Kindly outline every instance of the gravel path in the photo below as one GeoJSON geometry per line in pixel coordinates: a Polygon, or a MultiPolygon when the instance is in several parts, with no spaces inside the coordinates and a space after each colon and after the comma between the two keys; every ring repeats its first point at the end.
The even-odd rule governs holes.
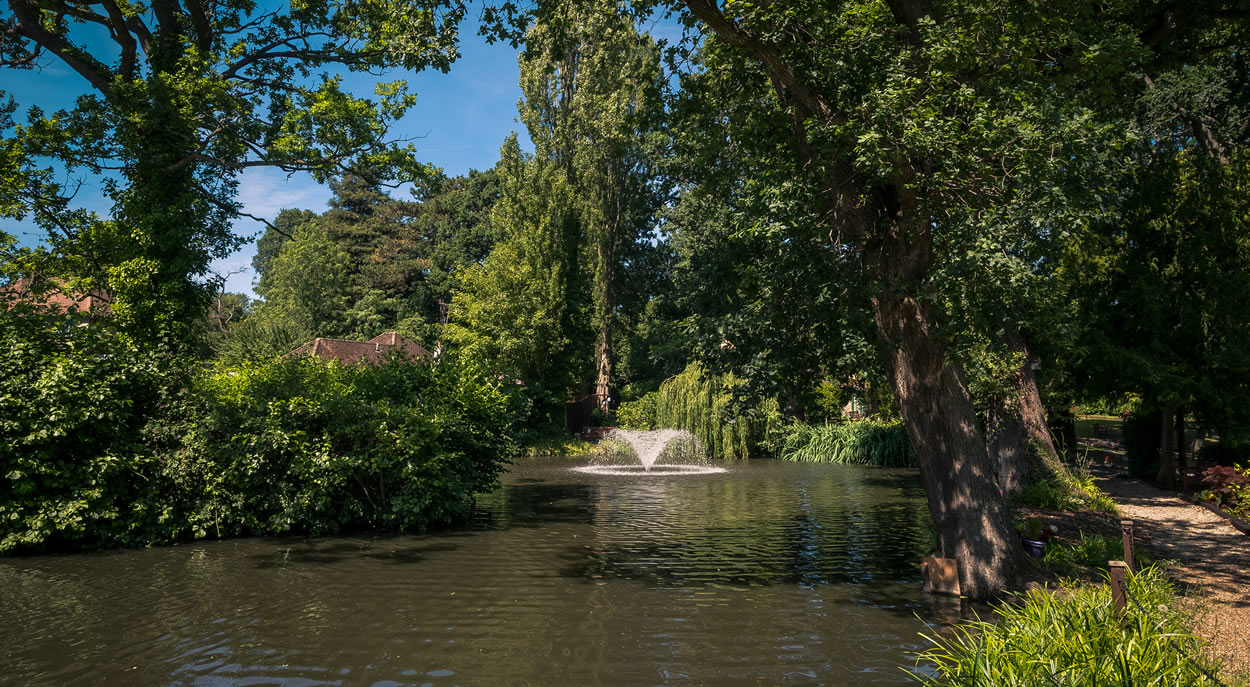
{"type": "Polygon", "coordinates": [[[1250,538],[1233,527],[1224,519],[1202,507],[1187,502],[1138,480],[1113,476],[1109,471],[1098,480],[1098,485],[1117,501],[1125,518],[1133,519],[1136,532],[1145,535],[1149,545],[1159,556],[1177,562],[1170,568],[1180,583],[1194,587],[1197,597],[1207,602],[1198,617],[1198,632],[1211,641],[1210,652],[1224,661],[1227,672],[1250,673],[1250,538]]]}

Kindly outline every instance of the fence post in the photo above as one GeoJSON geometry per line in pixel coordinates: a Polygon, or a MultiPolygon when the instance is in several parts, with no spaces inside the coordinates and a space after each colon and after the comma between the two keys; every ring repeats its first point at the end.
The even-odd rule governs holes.
{"type": "Polygon", "coordinates": [[[1109,561],[1110,575],[1115,616],[1122,624],[1125,620],[1127,603],[1126,596],[1126,574],[1127,564],[1123,561],[1109,561]]]}
{"type": "Polygon", "coordinates": [[[1135,569],[1133,547],[1133,521],[1129,519],[1120,520],[1122,536],[1124,561],[1130,571],[1135,569]]]}

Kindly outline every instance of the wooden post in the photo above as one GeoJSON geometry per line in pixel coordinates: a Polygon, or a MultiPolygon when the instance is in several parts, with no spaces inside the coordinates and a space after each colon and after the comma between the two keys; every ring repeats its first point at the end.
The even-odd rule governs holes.
{"type": "Polygon", "coordinates": [[[1121,527],[1123,547],[1124,562],[1129,570],[1134,570],[1133,539],[1133,521],[1129,519],[1120,520],[1121,527]]]}
{"type": "Polygon", "coordinates": [[[1123,623],[1125,621],[1127,604],[1126,593],[1126,576],[1127,564],[1123,561],[1109,561],[1110,575],[1115,617],[1123,623]]]}

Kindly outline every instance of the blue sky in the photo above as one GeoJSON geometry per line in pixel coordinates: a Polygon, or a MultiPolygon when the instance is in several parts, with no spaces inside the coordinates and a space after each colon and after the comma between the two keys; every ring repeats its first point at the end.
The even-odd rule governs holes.
{"type": "MultiPolygon", "coordinates": [[[[421,159],[443,168],[448,175],[462,175],[473,169],[487,169],[496,163],[500,146],[511,131],[521,131],[522,147],[530,147],[522,125],[516,121],[516,103],[520,96],[516,50],[505,44],[487,45],[470,26],[464,26],[460,58],[448,74],[430,71],[417,74],[396,72],[386,75],[385,80],[407,79],[418,100],[395,131],[400,137],[420,137],[413,142],[421,159]]],[[[330,192],[302,173],[290,177],[274,169],[250,169],[241,177],[239,200],[247,213],[272,219],[282,208],[324,209],[330,192]]],[[[68,107],[85,89],[81,78],[57,62],[38,72],[0,71],[0,88],[12,95],[19,105],[19,122],[27,106],[38,105],[47,111],[68,107]]],[[[251,242],[239,252],[213,265],[218,274],[228,275],[227,290],[250,294],[253,275],[249,266],[256,247],[251,242]]],[[[110,203],[100,195],[99,188],[88,178],[76,198],[77,205],[108,216],[110,203]]],[[[40,231],[28,222],[0,219],[0,228],[30,246],[39,240],[40,231]]],[[[346,83],[357,95],[372,95],[372,79],[347,77],[346,83]]],[[[252,220],[242,219],[235,223],[235,233],[249,237],[263,228],[252,220]]]]}

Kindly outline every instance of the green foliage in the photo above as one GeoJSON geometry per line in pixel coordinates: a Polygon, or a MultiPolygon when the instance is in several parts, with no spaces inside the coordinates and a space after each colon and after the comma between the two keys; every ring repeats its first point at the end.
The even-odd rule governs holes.
{"type": "Polygon", "coordinates": [[[1217,466],[1205,470],[1202,475],[1202,482],[1205,488],[1198,497],[1214,503],[1236,517],[1246,518],[1250,516],[1250,467],[1217,466]]]}
{"type": "Polygon", "coordinates": [[[206,9],[194,4],[123,3],[122,7],[72,0],[57,11],[23,3],[10,7],[0,68],[42,68],[45,56],[80,78],[84,92],[70,109],[50,113],[34,102],[13,135],[24,156],[44,160],[71,182],[95,178],[112,205],[108,220],[72,208],[72,193],[49,183],[25,196],[37,222],[46,230],[47,255],[59,258],[56,275],[111,294],[113,320],[128,333],[147,342],[195,337],[194,327],[213,288],[209,265],[244,243],[232,230],[239,173],[248,167],[273,166],[288,172],[308,171],[320,182],[350,170],[381,180],[424,176],[430,171],[413,159],[413,145],[388,139],[388,130],[416,101],[402,82],[376,84],[372,99],[344,92],[340,70],[373,73],[391,67],[447,69],[453,59],[462,7],[427,7],[395,2],[347,3],[307,2],[260,10],[253,1],[231,0],[206,9]]]}
{"type": "Polygon", "coordinates": [[[843,423],[812,426],[796,422],[781,429],[781,438],[774,441],[779,445],[778,455],[782,460],[867,465],[886,467],[916,467],[916,458],[902,421],[857,420],[843,423]]]}
{"type": "Polygon", "coordinates": [[[1080,403],[1079,413],[1086,415],[1126,417],[1131,414],[1140,410],[1141,398],[1136,394],[1128,393],[1118,395],[1099,397],[1080,403]]]}
{"type": "Polygon", "coordinates": [[[503,195],[495,207],[493,221],[505,236],[483,263],[463,270],[451,307],[451,325],[444,330],[447,340],[467,355],[483,361],[506,380],[520,380],[541,415],[561,404],[588,374],[590,342],[588,275],[579,257],[581,229],[572,188],[552,163],[522,153],[514,136],[504,145],[499,171],[503,195]]]}
{"type": "Polygon", "coordinates": [[[840,419],[847,395],[842,387],[828,380],[822,380],[815,390],[815,400],[814,404],[826,421],[831,421],[840,419]]]}
{"type": "Polygon", "coordinates": [[[1197,460],[1214,463],[1221,466],[1229,467],[1234,466],[1247,458],[1249,452],[1245,446],[1239,447],[1223,441],[1217,442],[1207,442],[1198,450],[1197,460]]]}
{"type": "Polygon", "coordinates": [[[185,381],[182,372],[190,362],[165,353],[134,347],[127,339],[101,326],[85,326],[81,316],[54,314],[19,305],[0,316],[0,552],[36,547],[123,546],[165,541],[174,529],[174,505],[167,497],[161,465],[142,443],[145,426],[161,409],[173,387],[185,381]]]}
{"type": "Polygon", "coordinates": [[[293,236],[271,260],[265,272],[261,274],[255,290],[266,300],[255,308],[251,316],[259,326],[276,326],[295,327],[318,336],[340,337],[350,332],[346,312],[351,302],[349,274],[351,270],[350,256],[338,247],[318,225],[306,224],[296,229],[293,236]]]}
{"type": "MultiPolygon", "coordinates": [[[[1106,569],[1109,560],[1119,560],[1123,558],[1123,545],[1121,537],[1102,535],[1090,535],[1080,532],[1076,541],[1070,543],[1057,539],[1051,539],[1044,550],[1042,561],[1061,574],[1077,574],[1088,568],[1106,569]]],[[[1144,550],[1134,549],[1135,567],[1145,567],[1151,563],[1151,558],[1144,550]]]]}
{"type": "Polygon", "coordinates": [[[697,363],[692,363],[680,374],[663,382],[656,398],[656,427],[689,430],[703,444],[709,456],[729,460],[746,459],[760,447],[767,438],[771,426],[780,420],[776,401],[772,399],[755,399],[735,396],[745,388],[744,381],[732,375],[710,375],[697,363]],[[744,407],[746,403],[752,403],[752,407],[744,407]]]}
{"type": "Polygon", "coordinates": [[[659,392],[651,392],[634,401],[626,401],[621,403],[616,410],[616,425],[622,429],[639,430],[652,430],[656,428],[657,416],[657,405],[659,392]]]}
{"type": "Polygon", "coordinates": [[[491,488],[513,450],[506,396],[473,366],[452,356],[432,365],[396,359],[379,366],[347,366],[304,357],[218,369],[203,379],[204,415],[188,417],[189,444],[172,457],[171,470],[190,498],[188,519],[195,536],[275,533],[290,531],[325,533],[351,527],[418,529],[464,516],[474,494],[491,488]]]}
{"type": "Polygon", "coordinates": [[[1052,510],[1069,511],[1088,511],[1102,513],[1115,514],[1119,512],[1115,501],[1095,484],[1093,478],[1085,471],[1080,469],[1074,470],[1064,469],[1053,478],[1041,479],[1028,484],[1012,495],[1013,500],[1026,505],[1052,510]]]}
{"type": "Polygon", "coordinates": [[[518,108],[535,148],[535,158],[551,163],[547,173],[562,175],[573,192],[569,211],[575,213],[581,226],[583,259],[589,266],[593,326],[597,333],[595,348],[598,392],[610,395],[615,384],[613,369],[616,364],[614,337],[629,315],[636,316],[656,290],[646,256],[654,251],[655,214],[663,202],[663,177],[657,173],[655,161],[665,148],[660,129],[663,115],[660,49],[648,34],[640,34],[630,16],[617,12],[616,2],[568,3],[566,16],[559,22],[538,22],[528,31],[520,62],[520,84],[524,97],[518,108]]]}
{"type": "Polygon", "coordinates": [[[0,330],[0,551],[149,545],[191,537],[295,531],[324,533],[351,527],[420,528],[463,515],[474,493],[489,489],[516,446],[511,440],[512,402],[480,369],[451,355],[432,365],[396,360],[382,366],[347,367],[308,357],[198,371],[194,360],[134,345],[105,322],[87,323],[83,316],[44,312],[30,305],[6,303],[0,330]]]}
{"type": "Polygon", "coordinates": [[[524,429],[520,435],[520,454],[526,457],[536,457],[559,456],[577,457],[590,455],[596,450],[596,444],[569,434],[562,426],[548,424],[543,426],[524,429]]]}
{"type": "Polygon", "coordinates": [[[1002,603],[995,608],[995,621],[974,621],[954,628],[949,635],[922,635],[935,646],[918,655],[918,663],[935,665],[937,671],[911,672],[924,684],[955,687],[1037,687],[1041,685],[1062,685],[1066,687],[1104,687],[1109,684],[1142,687],[1186,687],[1212,684],[1192,661],[1213,672],[1218,667],[1201,653],[1204,642],[1193,634],[1193,618],[1177,609],[1177,598],[1163,573],[1152,566],[1128,577],[1128,591],[1137,603],[1130,603],[1124,624],[1115,619],[1110,588],[1104,585],[1067,588],[1054,594],[1035,588],[1018,598],[1018,603],[1002,603]]]}

